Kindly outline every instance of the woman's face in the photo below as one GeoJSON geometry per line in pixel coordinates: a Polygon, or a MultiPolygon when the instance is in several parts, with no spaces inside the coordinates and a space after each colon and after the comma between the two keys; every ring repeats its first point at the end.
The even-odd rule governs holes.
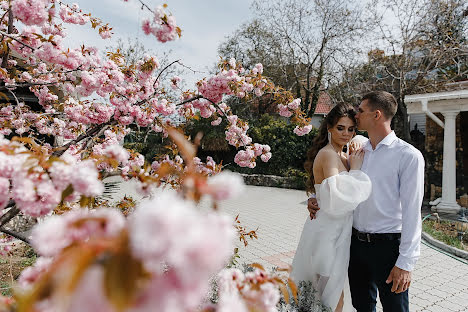
{"type": "Polygon", "coordinates": [[[328,129],[331,134],[332,141],[336,144],[342,146],[348,143],[352,138],[355,133],[356,127],[355,122],[354,124],[353,120],[348,117],[341,117],[338,121],[334,127],[328,129]]]}

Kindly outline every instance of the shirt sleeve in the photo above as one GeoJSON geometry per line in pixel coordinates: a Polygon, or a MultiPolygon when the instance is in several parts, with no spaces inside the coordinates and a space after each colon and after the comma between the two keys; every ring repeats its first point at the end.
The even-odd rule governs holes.
{"type": "Polygon", "coordinates": [[[339,217],[354,210],[360,202],[364,201],[370,196],[371,188],[371,182],[369,177],[365,173],[360,170],[352,170],[348,172],[341,172],[340,174],[332,176],[322,181],[318,195],[318,199],[321,210],[329,215],[339,217]]]}
{"type": "Polygon", "coordinates": [[[408,148],[400,162],[399,170],[400,180],[400,198],[402,210],[402,223],[401,240],[399,248],[399,256],[395,265],[401,269],[408,271],[412,271],[417,261],[420,254],[420,246],[422,225],[421,218],[421,209],[424,192],[424,159],[421,153],[417,149],[408,148]]]}

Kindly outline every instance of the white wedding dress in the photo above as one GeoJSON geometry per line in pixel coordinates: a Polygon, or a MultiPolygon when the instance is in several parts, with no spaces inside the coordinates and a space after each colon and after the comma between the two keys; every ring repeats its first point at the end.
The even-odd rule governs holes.
{"type": "Polygon", "coordinates": [[[315,185],[317,199],[320,209],[317,213],[317,218],[313,220],[307,217],[292,265],[291,277],[297,284],[301,281],[311,281],[320,296],[322,303],[335,310],[343,291],[344,293],[344,301],[343,312],[355,311],[352,306],[348,278],[348,268],[353,218],[353,211],[358,205],[369,197],[371,190],[371,182],[368,176],[360,170],[342,171],[337,175],[330,177],[315,185]]]}

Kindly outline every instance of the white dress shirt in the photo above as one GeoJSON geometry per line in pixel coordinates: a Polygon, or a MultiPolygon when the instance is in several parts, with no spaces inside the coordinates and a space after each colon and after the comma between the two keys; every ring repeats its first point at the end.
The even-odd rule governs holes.
{"type": "Polygon", "coordinates": [[[370,197],[359,205],[354,212],[353,221],[353,227],[362,232],[373,233],[401,233],[401,240],[399,248],[399,256],[395,266],[408,271],[412,271],[420,253],[421,224],[421,208],[424,192],[424,159],[420,151],[408,143],[398,138],[392,130],[373,150],[370,140],[364,144],[365,155],[361,170],[369,176],[372,183],[372,191],[370,197]]]}

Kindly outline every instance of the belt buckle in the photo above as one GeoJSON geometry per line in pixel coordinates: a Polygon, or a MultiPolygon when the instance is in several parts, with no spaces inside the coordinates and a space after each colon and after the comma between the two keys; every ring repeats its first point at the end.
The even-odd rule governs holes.
{"type": "Polygon", "coordinates": [[[366,242],[370,243],[371,242],[370,238],[370,234],[369,233],[365,233],[359,232],[358,233],[357,237],[359,241],[366,242]]]}

